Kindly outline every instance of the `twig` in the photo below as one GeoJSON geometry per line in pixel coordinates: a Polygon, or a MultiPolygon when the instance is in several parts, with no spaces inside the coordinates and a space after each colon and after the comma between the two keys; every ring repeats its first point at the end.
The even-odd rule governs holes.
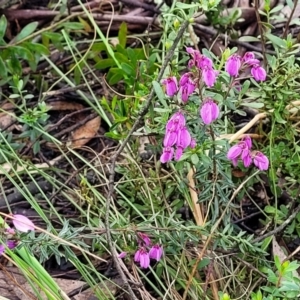
{"type": "Polygon", "coordinates": [[[285,26],[284,32],[282,37],[285,38],[287,37],[288,28],[293,16],[295,11],[298,4],[298,0],[295,0],[294,3],[294,5],[292,10],[286,23],[285,26]]]}
{"type": "MultiPolygon", "coordinates": [[[[256,243],[257,243],[272,235],[276,234],[282,231],[285,227],[289,225],[300,211],[300,204],[295,210],[281,225],[277,227],[273,230],[263,235],[256,238],[251,242],[256,243]]],[[[289,255],[287,259],[293,255],[295,251],[290,255],[289,255]]],[[[299,249],[298,252],[300,249],[300,247],[299,249]]]]}
{"type": "MultiPolygon", "coordinates": [[[[154,96],[155,91],[153,87],[152,88],[144,106],[139,113],[137,118],[127,136],[119,148],[111,158],[110,161],[109,179],[107,200],[106,202],[105,223],[107,240],[110,251],[117,270],[123,281],[124,286],[127,291],[132,299],[137,300],[137,298],[134,293],[120,265],[119,260],[112,238],[110,228],[109,214],[110,210],[110,206],[112,199],[114,191],[115,172],[116,160],[127,144],[132,135],[139,125],[142,119],[147,112],[154,96]]],[[[176,48],[185,31],[189,24],[189,21],[184,21],[179,30],[171,48],[166,56],[163,64],[157,78],[157,81],[161,81],[165,70],[169,62],[172,58],[174,54],[176,48]]]]}

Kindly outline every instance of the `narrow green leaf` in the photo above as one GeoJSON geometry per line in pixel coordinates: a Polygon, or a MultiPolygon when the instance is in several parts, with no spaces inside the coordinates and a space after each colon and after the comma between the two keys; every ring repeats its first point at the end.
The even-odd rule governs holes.
{"type": "Polygon", "coordinates": [[[0,39],[3,39],[6,32],[7,26],[7,20],[5,16],[6,15],[2,15],[0,19],[0,39]]]}
{"type": "Polygon", "coordinates": [[[129,64],[125,63],[121,63],[122,70],[124,70],[124,72],[128,75],[134,75],[134,71],[133,67],[129,64]]]}
{"type": "Polygon", "coordinates": [[[125,22],[122,22],[121,26],[120,24],[120,28],[118,33],[119,45],[121,45],[125,50],[127,39],[127,26],[125,22]]]}
{"type": "Polygon", "coordinates": [[[103,59],[99,61],[99,62],[95,64],[95,68],[99,70],[105,69],[107,68],[114,67],[116,65],[114,60],[111,58],[106,58],[108,59],[103,59]]]}
{"type": "Polygon", "coordinates": [[[273,44],[274,45],[279,46],[277,47],[285,48],[286,46],[286,42],[282,39],[272,34],[268,33],[265,34],[265,35],[273,44]]]}
{"type": "Polygon", "coordinates": [[[15,37],[14,41],[17,42],[18,42],[24,39],[32,34],[36,29],[38,25],[38,22],[33,22],[31,23],[30,23],[23,28],[19,34],[15,37]]]}
{"type": "Polygon", "coordinates": [[[164,108],[168,109],[168,105],[165,99],[165,94],[161,86],[162,85],[157,82],[158,81],[153,81],[152,84],[156,94],[160,102],[163,104],[164,108]]]}
{"type": "Polygon", "coordinates": [[[0,77],[3,79],[7,78],[7,69],[5,64],[2,58],[1,57],[0,55],[0,77]]]}

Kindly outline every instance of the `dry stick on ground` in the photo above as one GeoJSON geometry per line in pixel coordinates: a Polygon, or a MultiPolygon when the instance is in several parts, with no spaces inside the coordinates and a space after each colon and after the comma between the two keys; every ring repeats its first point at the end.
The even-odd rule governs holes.
{"type": "MultiPolygon", "coordinates": [[[[153,86],[150,93],[144,106],[139,113],[137,118],[127,136],[114,155],[110,159],[111,164],[109,172],[109,189],[107,197],[106,205],[105,222],[106,232],[108,245],[111,252],[112,258],[115,264],[117,270],[123,281],[123,283],[131,298],[137,300],[137,298],[134,293],[120,265],[118,255],[115,248],[112,238],[110,228],[109,214],[110,210],[110,206],[112,199],[114,191],[115,169],[117,159],[126,146],[128,142],[132,135],[139,125],[142,119],[145,115],[149,108],[155,93],[153,86]]],[[[165,60],[158,75],[157,79],[158,83],[162,78],[165,70],[168,64],[172,58],[176,49],[177,45],[181,39],[189,24],[189,21],[184,21],[179,30],[171,48],[165,58],[165,60]]]]}

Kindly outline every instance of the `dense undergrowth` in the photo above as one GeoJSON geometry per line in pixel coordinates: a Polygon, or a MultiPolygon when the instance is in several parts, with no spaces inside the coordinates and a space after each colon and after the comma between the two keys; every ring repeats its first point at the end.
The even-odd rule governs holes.
{"type": "MultiPolygon", "coordinates": [[[[121,24],[118,31],[104,35],[88,10],[82,5],[83,15],[58,19],[48,28],[38,28],[38,22],[29,23],[10,41],[6,36],[7,21],[4,15],[0,20],[1,132],[0,157],[2,216],[2,254],[22,271],[38,299],[42,299],[41,290],[51,299],[69,299],[53,279],[49,262],[58,266],[68,262],[98,299],[252,299],[298,299],[300,292],[296,246],[286,246],[296,241],[300,231],[299,176],[299,82],[300,78],[299,45],[291,34],[281,37],[273,34],[272,25],[279,7],[271,10],[267,1],[260,13],[261,52],[253,51],[252,62],[246,61],[243,50],[227,45],[219,57],[203,46],[198,53],[192,26],[196,15],[206,14],[216,28],[235,38],[235,23],[239,17],[238,10],[226,18],[221,17],[222,5],[219,1],[196,1],[189,4],[175,1],[170,8],[166,7],[160,20],[163,29],[159,40],[149,41],[149,33],[130,35],[125,22],[121,24]],[[18,214],[24,214],[35,223],[35,230],[10,232],[4,229],[18,214]],[[181,126],[171,131],[177,136],[168,136],[168,120],[178,112],[184,116],[181,126]],[[209,64],[197,66],[197,53],[209,64]],[[24,200],[25,206],[19,209],[13,197],[24,200]],[[250,68],[264,68],[266,76],[256,73],[250,68]]],[[[245,41],[258,41],[252,37],[243,37],[245,41]]]]}

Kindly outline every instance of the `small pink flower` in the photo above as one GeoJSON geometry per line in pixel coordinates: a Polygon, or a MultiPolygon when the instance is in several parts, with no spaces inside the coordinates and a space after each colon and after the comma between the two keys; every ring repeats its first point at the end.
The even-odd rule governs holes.
{"type": "Polygon", "coordinates": [[[159,261],[161,259],[163,252],[163,247],[158,244],[157,244],[153,246],[152,247],[149,252],[149,257],[152,259],[156,259],[154,260],[159,261]]]}
{"type": "Polygon", "coordinates": [[[206,66],[206,67],[203,68],[202,73],[203,80],[205,84],[209,87],[213,87],[216,81],[216,80],[218,73],[217,71],[216,71],[212,68],[206,66]]]}
{"type": "Polygon", "coordinates": [[[269,161],[267,157],[261,152],[257,151],[254,155],[253,160],[254,165],[261,171],[268,170],[269,165],[269,161]]]}
{"type": "Polygon", "coordinates": [[[12,221],[17,230],[21,231],[22,232],[34,231],[34,225],[32,221],[31,221],[25,216],[18,214],[13,215],[14,219],[12,221]]]}
{"type": "Polygon", "coordinates": [[[226,62],[225,67],[226,72],[231,76],[238,76],[240,67],[241,67],[241,59],[239,55],[235,54],[234,54],[230,56],[226,62]]]}
{"type": "Polygon", "coordinates": [[[18,244],[19,243],[15,240],[8,240],[7,243],[6,242],[8,248],[10,249],[14,249],[18,244]]]}
{"type": "Polygon", "coordinates": [[[134,257],[134,261],[140,263],[140,267],[144,268],[148,268],[150,264],[150,259],[149,254],[144,248],[140,248],[135,254],[134,257]]]}
{"type": "Polygon", "coordinates": [[[258,81],[265,81],[266,79],[267,74],[266,73],[265,69],[257,64],[256,64],[252,66],[251,73],[255,80],[258,81]]]}
{"type": "Polygon", "coordinates": [[[252,146],[252,142],[251,138],[247,135],[237,144],[231,147],[229,150],[227,154],[227,158],[231,160],[234,166],[237,166],[238,160],[240,157],[245,167],[249,167],[251,165],[252,161],[250,150],[252,146]]]}
{"type": "Polygon", "coordinates": [[[254,58],[256,57],[255,56],[253,52],[246,52],[243,57],[242,60],[244,63],[251,66],[255,64],[259,64],[259,60],[254,58]]]}
{"type": "Polygon", "coordinates": [[[202,55],[198,62],[198,68],[202,69],[206,68],[204,67],[211,68],[212,70],[213,66],[213,63],[211,59],[203,55],[202,55]]]}
{"type": "Polygon", "coordinates": [[[180,160],[181,157],[183,153],[183,148],[181,147],[177,147],[176,151],[175,152],[175,157],[174,157],[176,161],[180,160]]]}
{"type": "Polygon", "coordinates": [[[185,103],[188,101],[188,97],[193,93],[196,87],[196,85],[192,79],[191,78],[191,73],[186,73],[184,74],[183,74],[179,82],[179,95],[181,96],[181,100],[185,103]]]}
{"type": "Polygon", "coordinates": [[[190,145],[190,148],[194,149],[196,146],[196,140],[193,138],[192,137],[189,147],[190,145]]]}
{"type": "Polygon", "coordinates": [[[165,147],[163,150],[163,152],[160,158],[160,161],[163,163],[167,163],[165,162],[171,161],[174,155],[174,148],[172,147],[165,147]]]}
{"type": "Polygon", "coordinates": [[[204,124],[208,125],[210,124],[217,119],[219,114],[219,110],[218,105],[211,99],[207,99],[209,100],[205,100],[200,110],[200,115],[202,119],[204,124]]]}
{"type": "Polygon", "coordinates": [[[174,114],[173,114],[167,123],[166,128],[166,130],[172,130],[176,131],[180,129],[181,127],[185,125],[185,118],[181,111],[179,111],[174,114]]]}
{"type": "Polygon", "coordinates": [[[174,146],[177,140],[178,135],[178,131],[172,130],[167,130],[167,131],[164,138],[163,143],[164,147],[170,147],[174,146]]]}
{"type": "Polygon", "coordinates": [[[168,78],[162,80],[162,84],[166,86],[166,94],[171,97],[175,95],[177,93],[178,89],[178,85],[177,80],[175,76],[171,77],[168,78]]]}
{"type": "Polygon", "coordinates": [[[183,149],[187,148],[190,145],[191,141],[191,136],[189,132],[186,127],[182,127],[179,131],[178,134],[178,138],[176,144],[177,147],[181,147],[183,149]]]}
{"type": "Polygon", "coordinates": [[[12,228],[9,227],[5,229],[5,234],[14,235],[15,235],[15,230],[12,228]]]}
{"type": "Polygon", "coordinates": [[[121,259],[126,257],[127,253],[127,252],[122,251],[120,254],[119,253],[117,257],[121,259]]]}
{"type": "MultiPolygon", "coordinates": [[[[136,233],[138,234],[139,238],[140,239],[142,240],[145,246],[149,246],[151,245],[151,241],[150,237],[146,234],[141,232],[136,233]]],[[[140,241],[139,242],[140,244],[140,241]]]]}

